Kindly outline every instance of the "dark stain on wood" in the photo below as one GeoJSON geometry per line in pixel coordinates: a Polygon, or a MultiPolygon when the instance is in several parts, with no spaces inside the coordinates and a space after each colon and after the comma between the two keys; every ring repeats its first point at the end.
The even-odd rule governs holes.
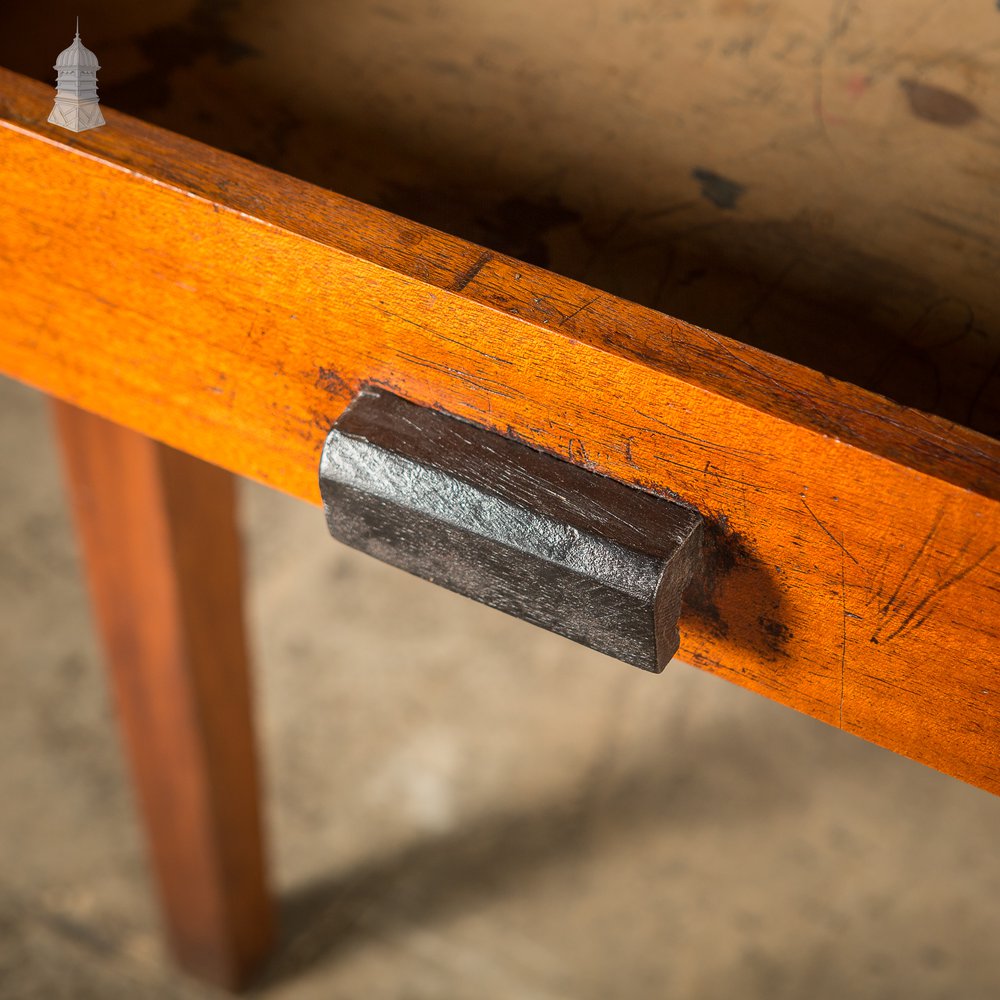
{"type": "Polygon", "coordinates": [[[908,101],[911,112],[920,119],[937,124],[951,126],[965,126],[982,116],[978,107],[966,98],[949,90],[931,85],[912,79],[901,79],[900,84],[908,101]]]}
{"type": "Polygon", "coordinates": [[[766,635],[770,637],[775,643],[783,646],[792,636],[791,630],[783,623],[774,619],[764,616],[758,617],[758,622],[766,635]]]}
{"type": "Polygon", "coordinates": [[[335,369],[320,366],[317,371],[315,382],[316,387],[332,395],[343,398],[348,398],[354,393],[348,384],[335,369]]]}
{"type": "Polygon", "coordinates": [[[738,202],[746,190],[745,186],[706,168],[697,167],[692,170],[691,177],[699,183],[700,193],[703,197],[713,203],[716,207],[729,210],[736,208],[738,202]]]}
{"type": "Polygon", "coordinates": [[[452,288],[455,291],[462,291],[476,278],[484,266],[492,259],[493,255],[491,251],[484,251],[472,266],[457,276],[452,288]]]}
{"type": "Polygon", "coordinates": [[[199,0],[186,17],[169,24],[158,26],[137,37],[135,43],[147,64],[146,68],[120,81],[101,86],[101,99],[112,106],[133,113],[146,112],[164,107],[170,101],[172,75],[178,68],[191,66],[207,55],[225,66],[261,53],[257,49],[233,37],[227,25],[227,16],[240,10],[239,0],[199,0]]]}
{"type": "Polygon", "coordinates": [[[740,533],[732,529],[725,514],[706,512],[703,527],[702,571],[691,581],[684,598],[685,611],[697,618],[717,638],[726,639],[758,653],[772,662],[787,657],[786,647],[794,637],[792,630],[781,620],[782,601],[780,592],[770,571],[758,558],[752,544],[740,533]],[[725,615],[721,607],[729,609],[725,615]]]}

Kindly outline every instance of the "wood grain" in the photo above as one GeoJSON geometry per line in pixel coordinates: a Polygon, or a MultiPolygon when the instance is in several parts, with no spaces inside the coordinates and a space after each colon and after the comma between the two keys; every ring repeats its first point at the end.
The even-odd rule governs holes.
{"type": "Polygon", "coordinates": [[[104,644],[115,701],[145,827],[170,944],[180,964],[201,979],[230,988],[241,986],[268,950],[274,927],[266,880],[247,659],[243,630],[240,545],[234,520],[233,479],[228,473],[63,402],[54,404],[54,412],[96,616],[104,644]]]}
{"type": "MultiPolygon", "coordinates": [[[[469,16],[468,0],[382,0],[345,5],[283,0],[280,18],[251,0],[146,5],[105,0],[99,16],[85,17],[87,42],[101,57],[101,102],[161,126],[698,324],[996,437],[1000,435],[1000,245],[995,224],[1000,215],[1000,48],[985,44],[1000,24],[996,4],[974,0],[948,5],[925,0],[856,4],[840,0],[605,2],[511,0],[469,16]]],[[[51,63],[77,10],[61,0],[43,5],[7,4],[0,16],[0,64],[52,84],[51,63]]]]}
{"type": "Polygon", "coordinates": [[[7,311],[0,370],[223,467],[318,503],[316,470],[324,436],[360,384],[382,386],[420,404],[442,409],[625,482],[676,495],[705,515],[710,572],[683,617],[681,658],[837,726],[993,791],[1000,791],[1000,656],[997,644],[1000,448],[995,441],[711,333],[106,110],[108,128],[74,136],[44,125],[50,89],[4,73],[0,109],[0,271],[7,311]]]}

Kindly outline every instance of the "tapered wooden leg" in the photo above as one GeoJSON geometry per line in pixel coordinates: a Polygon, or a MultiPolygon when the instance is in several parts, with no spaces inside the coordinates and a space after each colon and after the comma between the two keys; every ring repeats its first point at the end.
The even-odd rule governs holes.
{"type": "Polygon", "coordinates": [[[234,483],[228,473],[67,404],[55,402],[53,406],[97,621],[103,638],[117,709],[147,834],[171,947],[184,969],[218,985],[237,989],[268,949],[274,928],[267,885],[259,808],[259,789],[242,607],[240,546],[234,519],[234,483]]]}

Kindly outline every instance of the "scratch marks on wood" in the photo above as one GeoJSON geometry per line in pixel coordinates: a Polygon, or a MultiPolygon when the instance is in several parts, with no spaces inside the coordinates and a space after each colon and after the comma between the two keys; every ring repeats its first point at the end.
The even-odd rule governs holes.
{"type": "MultiPolygon", "coordinates": [[[[887,438],[895,436],[907,426],[891,409],[869,404],[859,405],[853,401],[848,393],[841,393],[837,402],[840,413],[827,406],[827,401],[771,374],[761,365],[751,363],[737,343],[700,327],[697,332],[714,346],[719,361],[723,356],[732,362],[734,375],[739,378],[739,369],[746,369],[775,388],[776,394],[794,405],[794,413],[786,411],[786,418],[796,422],[803,416],[808,416],[811,428],[836,437],[846,442],[868,448],[860,432],[866,435],[876,429],[887,438]]],[[[949,461],[955,450],[952,428],[932,418],[921,421],[918,447],[923,454],[935,462],[949,461]]],[[[971,488],[993,498],[996,490],[996,460],[989,448],[978,448],[974,442],[966,452],[977,467],[977,479],[971,488]]],[[[770,364],[765,357],[761,357],[761,363],[770,364]]]]}
{"type": "MultiPolygon", "coordinates": [[[[922,541],[916,552],[886,603],[879,610],[879,614],[882,619],[882,622],[871,637],[871,642],[878,644],[879,636],[896,604],[902,590],[908,580],[922,558],[931,540],[939,528],[944,516],[944,509],[940,508],[930,529],[922,541]]],[[[881,589],[876,596],[881,597],[881,589]]]]}
{"type": "Polygon", "coordinates": [[[843,729],[843,719],[846,661],[847,637],[847,623],[848,613],[846,607],[846,570],[845,555],[848,554],[842,538],[839,544],[841,549],[841,594],[842,616],[842,641],[840,671],[839,714],[838,712],[839,728],[843,729]]]}
{"type": "MultiPolygon", "coordinates": [[[[931,603],[945,591],[959,582],[980,565],[998,548],[997,544],[993,544],[978,557],[937,584],[918,601],[902,620],[882,641],[889,642],[909,628],[915,629],[921,626],[931,614],[931,603]]],[[[883,621],[871,641],[876,642],[878,637],[887,626],[887,621],[883,621]]],[[[967,548],[963,548],[958,557],[965,554],[967,548]]]]}
{"type": "Polygon", "coordinates": [[[425,368],[446,374],[494,397],[500,397],[508,399],[515,399],[523,394],[499,381],[478,373],[468,372],[445,363],[436,361],[407,352],[399,350],[397,356],[425,368]]]}
{"type": "Polygon", "coordinates": [[[409,317],[385,308],[380,302],[380,311],[384,314],[425,332],[435,340],[443,340],[456,345],[463,349],[500,364],[510,366],[514,363],[509,359],[494,355],[475,347],[468,343],[446,335],[441,331],[422,323],[416,321],[409,317]]]}
{"type": "Polygon", "coordinates": [[[741,353],[734,352],[724,341],[728,338],[723,338],[706,329],[699,328],[699,332],[713,345],[719,353],[727,357],[737,366],[745,368],[769,383],[782,395],[790,395],[805,412],[810,414],[821,427],[828,427],[835,432],[839,430],[819,407],[815,398],[775,377],[763,369],[754,365],[741,353]]]}
{"type": "Polygon", "coordinates": [[[437,336],[437,332],[431,327],[416,321],[409,317],[385,308],[384,303],[380,299],[379,303],[380,311],[386,316],[391,317],[418,329],[423,330],[433,335],[437,336]]]}
{"type": "Polygon", "coordinates": [[[592,467],[593,463],[581,438],[570,438],[568,449],[568,457],[571,462],[582,465],[585,467],[592,467]]]}
{"type": "Polygon", "coordinates": [[[578,315],[590,307],[599,300],[601,296],[599,294],[583,304],[575,310],[562,318],[558,323],[557,326],[561,327],[578,315]]]}
{"type": "Polygon", "coordinates": [[[856,565],[860,565],[858,559],[847,549],[842,530],[839,538],[826,526],[809,505],[804,496],[799,495],[802,505],[810,516],[829,539],[836,545],[840,552],[840,576],[841,634],[838,722],[839,727],[843,729],[843,718],[845,683],[847,644],[847,625],[848,617],[856,619],[860,616],[848,612],[846,606],[846,559],[850,558],[856,565]]]}
{"type": "Polygon", "coordinates": [[[541,295],[532,297],[531,303],[540,319],[543,324],[548,324],[558,317],[557,326],[561,326],[568,317],[559,309],[553,305],[550,296],[546,295],[541,295]]]}
{"type": "MultiPolygon", "coordinates": [[[[658,416],[635,409],[634,414],[665,428],[671,433],[658,432],[663,436],[677,441],[695,445],[700,448],[710,448],[728,456],[739,456],[747,458],[758,457],[766,460],[769,456],[763,452],[728,444],[724,444],[697,436],[687,432],[658,416]]],[[[620,420],[615,421],[625,426],[631,426],[620,420]]],[[[641,426],[634,428],[641,431],[641,426]]]]}
{"type": "Polygon", "coordinates": [[[928,553],[945,517],[945,508],[941,507],[937,512],[931,526],[887,601],[880,609],[881,621],[870,638],[871,643],[877,644],[890,642],[905,632],[915,630],[924,624],[932,614],[934,605],[943,593],[960,582],[987,560],[998,547],[997,543],[991,544],[976,557],[968,558],[974,539],[968,538],[944,569],[938,572],[938,581],[928,589],[913,594],[906,588],[909,581],[916,581],[927,575],[931,563],[940,562],[931,558],[928,553]]]}
{"type": "Polygon", "coordinates": [[[469,344],[439,333],[436,336],[441,339],[457,345],[464,349],[502,365],[508,366],[513,366],[513,362],[509,359],[494,355],[479,349],[469,344]]]}
{"type": "Polygon", "coordinates": [[[842,538],[839,541],[836,536],[830,531],[809,506],[804,497],[800,497],[802,504],[813,519],[828,537],[856,564],[859,564],[857,559],[845,548],[842,538]]]}
{"type": "Polygon", "coordinates": [[[477,277],[480,272],[493,258],[493,253],[489,251],[484,251],[470,268],[456,276],[456,278],[450,290],[458,292],[463,290],[477,277]]]}

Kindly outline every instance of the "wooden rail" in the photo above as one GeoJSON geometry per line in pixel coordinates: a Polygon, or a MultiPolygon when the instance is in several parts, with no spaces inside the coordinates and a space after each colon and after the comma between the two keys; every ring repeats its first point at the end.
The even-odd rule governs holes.
{"type": "Polygon", "coordinates": [[[1000,791],[1000,448],[998,442],[688,324],[326,191],[106,109],[107,128],[76,135],[46,124],[52,89],[0,70],[0,371],[203,459],[318,504],[317,466],[324,435],[361,383],[380,385],[423,405],[436,406],[618,479],[683,498],[708,518],[710,572],[682,618],[682,658],[792,707],[994,792],[1000,791]]]}

